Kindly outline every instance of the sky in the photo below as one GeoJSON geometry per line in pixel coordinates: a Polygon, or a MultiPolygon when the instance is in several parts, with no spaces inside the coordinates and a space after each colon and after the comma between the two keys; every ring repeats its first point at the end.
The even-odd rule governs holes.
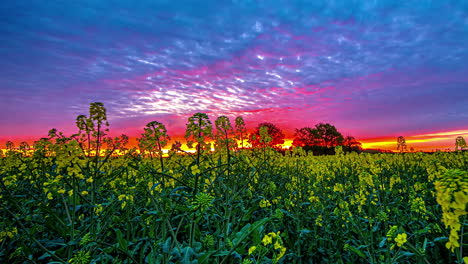
{"type": "Polygon", "coordinates": [[[352,135],[370,148],[395,149],[397,136],[405,136],[410,146],[429,149],[453,147],[456,136],[461,135],[468,139],[468,1],[362,1],[224,0],[189,1],[185,0],[86,0],[74,1],[4,0],[0,5],[0,146],[6,141],[34,140],[46,136],[49,129],[54,128],[69,134],[76,132],[75,116],[87,114],[90,102],[104,102],[112,133],[139,136],[148,121],[164,122],[171,136],[183,135],[187,118],[197,112],[206,112],[213,122],[220,115],[231,117],[242,116],[251,130],[260,122],[271,122],[282,128],[288,138],[292,138],[294,129],[326,122],[333,124],[345,135],[352,135]]]}

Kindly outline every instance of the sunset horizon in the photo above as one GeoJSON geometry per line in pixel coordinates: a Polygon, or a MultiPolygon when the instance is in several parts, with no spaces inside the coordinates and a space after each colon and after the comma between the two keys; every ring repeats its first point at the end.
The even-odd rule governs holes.
{"type": "Polygon", "coordinates": [[[362,143],[362,148],[396,150],[396,138],[403,135],[407,140],[408,148],[427,151],[454,148],[456,136],[468,137],[468,48],[468,22],[465,15],[466,5],[462,2],[395,3],[388,1],[369,3],[317,1],[313,3],[274,1],[238,1],[228,2],[208,1],[198,6],[190,1],[175,3],[164,1],[139,1],[138,6],[124,0],[112,3],[105,1],[89,4],[32,1],[5,3],[1,9],[0,33],[3,37],[0,52],[0,98],[1,110],[0,149],[9,141],[30,143],[46,135],[49,129],[55,128],[68,134],[76,133],[75,120],[78,115],[87,113],[90,102],[103,102],[107,109],[113,135],[125,134],[132,138],[138,138],[147,122],[158,121],[164,124],[172,136],[183,136],[188,117],[197,112],[207,113],[213,122],[217,116],[243,117],[250,131],[262,122],[271,122],[283,130],[287,140],[293,141],[295,129],[322,123],[332,124],[345,136],[352,136],[362,143]]]}
{"type": "MultiPolygon", "coordinates": [[[[446,151],[455,151],[455,139],[460,136],[463,137],[468,137],[468,130],[452,130],[450,131],[429,131],[423,134],[416,133],[404,135],[399,134],[368,137],[355,137],[358,142],[362,144],[361,147],[364,150],[371,150],[390,151],[397,152],[397,138],[402,135],[406,140],[408,151],[416,152],[421,151],[425,152],[446,151]]],[[[45,131],[42,134],[26,136],[20,136],[0,137],[0,149],[5,149],[5,144],[9,141],[14,143],[17,148],[21,142],[26,142],[32,147],[35,142],[42,138],[48,138],[48,133],[50,129],[57,129],[58,132],[63,132],[65,136],[70,136],[79,132],[78,128],[75,126],[63,130],[57,127],[53,127],[45,131]]],[[[142,137],[143,129],[146,124],[142,124],[139,133],[136,126],[131,126],[129,130],[124,128],[122,132],[115,129],[110,129],[108,135],[113,137],[122,135],[123,134],[129,137],[128,148],[138,147],[138,139],[142,137]]],[[[186,138],[184,137],[185,129],[173,130],[167,126],[168,134],[171,138],[170,143],[165,149],[167,151],[172,143],[178,141],[182,143],[183,149],[187,150],[191,149],[186,146],[186,138]]],[[[280,146],[285,149],[294,147],[293,142],[295,135],[295,130],[301,127],[293,128],[278,127],[285,133],[284,143],[280,146]]],[[[246,122],[247,134],[252,134],[255,127],[264,122],[269,122],[269,120],[263,120],[258,123],[251,124],[247,119],[246,122]]],[[[325,123],[320,121],[316,123],[302,126],[304,127],[312,127],[319,123],[325,123]]],[[[247,139],[244,147],[251,147],[247,139]]],[[[228,116],[232,122],[237,116],[228,116]]],[[[208,115],[212,122],[213,124],[216,117],[212,117],[208,115]]],[[[355,136],[347,133],[342,133],[346,136],[355,136]]],[[[214,144],[214,138],[207,141],[214,144]]],[[[229,136],[235,137],[234,133],[229,136]]],[[[112,124],[110,124],[109,128],[112,128],[112,124]]],[[[239,147],[241,142],[238,142],[239,147]]]]}

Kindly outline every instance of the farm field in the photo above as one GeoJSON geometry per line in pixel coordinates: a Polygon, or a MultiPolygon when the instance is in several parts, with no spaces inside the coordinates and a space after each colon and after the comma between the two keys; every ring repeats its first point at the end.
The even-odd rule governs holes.
{"type": "Polygon", "coordinates": [[[100,157],[85,154],[75,140],[56,140],[38,142],[33,153],[19,150],[5,151],[0,161],[1,206],[0,211],[0,263],[289,263],[462,263],[468,252],[467,244],[468,152],[438,153],[368,154],[344,153],[338,147],[334,156],[314,156],[299,148],[281,153],[271,148],[243,149],[229,152],[222,148],[218,151],[181,154],[174,150],[166,158],[144,156],[115,142],[113,151],[121,148],[121,155],[117,156],[110,150],[100,157]]]}

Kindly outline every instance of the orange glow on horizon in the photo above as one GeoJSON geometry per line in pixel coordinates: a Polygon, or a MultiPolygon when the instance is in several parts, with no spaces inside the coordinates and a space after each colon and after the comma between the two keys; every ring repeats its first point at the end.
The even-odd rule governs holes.
{"type": "MultiPolygon", "coordinates": [[[[468,129],[461,129],[463,130],[458,130],[438,132],[433,132],[422,134],[403,136],[405,137],[408,149],[412,148],[416,151],[434,151],[438,149],[446,150],[447,149],[454,150],[456,136],[462,136],[468,140],[468,129]]],[[[378,149],[396,151],[397,147],[397,136],[384,136],[386,137],[368,138],[357,138],[357,141],[362,142],[362,149],[378,149]]],[[[186,152],[195,152],[195,149],[188,148],[185,138],[182,135],[178,136],[173,136],[171,140],[164,149],[165,154],[177,140],[182,143],[181,149],[186,152]]],[[[126,148],[138,147],[138,142],[137,137],[131,136],[126,148]]],[[[281,148],[289,148],[292,146],[293,138],[287,138],[281,148]]],[[[17,148],[22,140],[15,139],[12,140],[17,148]]],[[[30,140],[31,137],[24,141],[30,144],[31,148],[33,146],[34,140],[30,140]]],[[[5,147],[6,140],[0,143],[0,149],[4,149],[5,147]]],[[[244,147],[251,147],[247,140],[244,140],[244,147]]],[[[241,146],[241,142],[237,140],[239,148],[241,146]]],[[[209,141],[214,147],[214,140],[209,141]]]]}
{"type": "MultiPolygon", "coordinates": [[[[434,151],[438,149],[445,150],[449,149],[454,151],[456,137],[461,136],[468,138],[468,130],[456,130],[454,131],[450,131],[430,133],[406,136],[405,137],[408,149],[412,148],[416,151],[422,150],[423,151],[434,151]]],[[[364,149],[380,149],[396,151],[397,147],[397,137],[383,137],[381,138],[373,138],[358,140],[361,142],[364,149]]]]}

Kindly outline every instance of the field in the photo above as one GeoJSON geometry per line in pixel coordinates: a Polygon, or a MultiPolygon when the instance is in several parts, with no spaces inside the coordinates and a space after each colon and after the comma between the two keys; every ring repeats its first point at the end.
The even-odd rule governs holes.
{"type": "Polygon", "coordinates": [[[468,153],[345,154],[338,149],[335,156],[314,156],[299,149],[280,153],[268,147],[255,150],[242,149],[227,155],[226,151],[210,152],[195,154],[172,154],[164,158],[143,157],[132,150],[116,157],[109,152],[100,157],[85,154],[74,141],[61,143],[57,141],[28,154],[24,151],[6,151],[0,161],[1,206],[0,263],[240,263],[461,263],[468,250],[463,230],[467,228],[466,205],[468,198],[468,153]]]}

